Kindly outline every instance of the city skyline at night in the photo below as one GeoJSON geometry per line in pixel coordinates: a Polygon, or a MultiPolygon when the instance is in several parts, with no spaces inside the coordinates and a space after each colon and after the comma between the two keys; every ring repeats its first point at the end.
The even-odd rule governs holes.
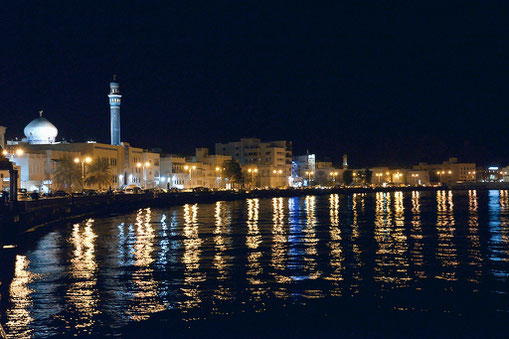
{"type": "Polygon", "coordinates": [[[214,143],[248,137],[270,140],[292,140],[296,154],[319,149],[321,156],[339,163],[342,153],[350,154],[351,161],[361,166],[381,164],[407,165],[419,161],[438,161],[453,156],[483,164],[502,163],[509,158],[509,151],[502,145],[506,142],[504,118],[507,112],[507,67],[503,61],[509,49],[501,41],[508,40],[498,8],[465,3],[460,7],[446,4],[423,6],[399,4],[376,5],[367,10],[358,5],[290,7],[275,3],[267,5],[219,3],[202,6],[124,4],[120,7],[105,5],[102,11],[63,4],[54,7],[9,5],[12,15],[2,23],[6,35],[2,71],[4,81],[1,89],[2,115],[8,138],[19,136],[24,125],[43,109],[48,119],[58,123],[61,137],[67,139],[109,141],[109,106],[103,95],[114,73],[122,85],[122,115],[123,139],[144,147],[161,147],[169,152],[190,153],[196,147],[213,147],[214,143]]]}

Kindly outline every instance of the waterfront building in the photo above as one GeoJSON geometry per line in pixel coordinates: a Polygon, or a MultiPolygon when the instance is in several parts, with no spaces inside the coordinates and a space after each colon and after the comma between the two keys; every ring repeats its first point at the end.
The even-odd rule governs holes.
{"type": "Polygon", "coordinates": [[[29,192],[37,192],[48,193],[57,189],[55,184],[54,175],[58,161],[66,157],[73,158],[81,156],[79,152],[62,151],[58,150],[42,149],[33,148],[22,152],[12,152],[10,157],[7,157],[18,167],[19,179],[20,181],[18,187],[26,190],[29,192]]]}
{"type": "Polygon", "coordinates": [[[431,182],[450,184],[460,182],[472,182],[476,181],[476,163],[459,163],[457,158],[453,157],[441,164],[434,164],[420,163],[412,168],[415,170],[423,170],[428,172],[431,182]]]}
{"type": "Polygon", "coordinates": [[[332,162],[328,161],[316,161],[316,154],[307,154],[293,157],[293,186],[297,187],[306,186],[313,184],[324,186],[336,185],[342,183],[342,174],[347,167],[337,168],[333,166],[332,162]]]}
{"type": "Polygon", "coordinates": [[[164,182],[166,182],[166,188],[170,189],[174,188],[179,189],[191,189],[197,187],[208,187],[210,186],[205,186],[204,179],[203,163],[198,163],[184,157],[176,155],[161,155],[161,174],[164,180],[161,180],[160,185],[164,187],[164,182]]]}
{"type": "Polygon", "coordinates": [[[209,148],[196,148],[196,154],[193,160],[194,161],[202,164],[203,174],[203,186],[209,188],[226,188],[226,181],[224,177],[224,163],[227,161],[232,160],[232,156],[217,154],[213,155],[209,154],[209,148]]]}
{"type": "Polygon", "coordinates": [[[342,174],[343,170],[341,169],[334,168],[332,162],[328,161],[315,161],[314,179],[315,183],[321,186],[329,186],[341,183],[342,179],[342,174]]]}
{"type": "Polygon", "coordinates": [[[249,164],[241,166],[245,184],[246,187],[251,188],[259,187],[260,188],[281,188],[289,186],[289,180],[288,171],[284,169],[286,167],[279,166],[261,165],[249,164]]]}
{"type": "Polygon", "coordinates": [[[229,156],[219,155],[210,155],[207,148],[197,148],[195,155],[187,158],[182,156],[167,154],[161,154],[160,162],[161,164],[161,176],[160,187],[169,189],[173,188],[182,189],[190,189],[198,187],[203,187],[211,189],[226,188],[226,182],[223,172],[223,165],[225,161],[233,159],[229,156]]]}
{"type": "Polygon", "coordinates": [[[370,169],[372,173],[371,178],[371,183],[378,186],[387,185],[396,185],[425,186],[430,185],[430,178],[429,174],[427,170],[403,169],[390,169],[387,167],[376,167],[370,169]]]}
{"type": "Polygon", "coordinates": [[[478,181],[483,182],[509,182],[509,167],[502,168],[498,166],[489,166],[487,167],[477,167],[476,172],[476,176],[478,181]]]}
{"type": "Polygon", "coordinates": [[[502,174],[502,181],[505,182],[509,182],[509,166],[508,166],[501,168],[500,171],[502,174]]]}
{"type": "Polygon", "coordinates": [[[259,139],[255,138],[243,138],[239,141],[224,143],[216,143],[214,152],[218,155],[229,156],[238,161],[246,171],[257,169],[255,183],[255,187],[284,187],[289,185],[292,172],[292,144],[288,141],[275,141],[263,142],[259,139]]]}
{"type": "Polygon", "coordinates": [[[136,185],[143,188],[153,188],[159,185],[160,169],[160,154],[142,148],[132,147],[128,142],[122,142],[120,147],[118,148],[123,149],[123,173],[119,173],[120,177],[123,181],[121,186],[130,185],[136,185]]]}
{"type": "Polygon", "coordinates": [[[176,155],[166,154],[160,154],[160,187],[170,189],[174,188],[181,189],[185,187],[187,176],[187,172],[184,171],[184,167],[186,162],[185,157],[180,156],[176,155]]]}
{"type": "Polygon", "coordinates": [[[309,186],[314,179],[316,158],[316,155],[307,153],[306,155],[294,156],[292,163],[293,166],[292,175],[294,179],[292,184],[296,187],[309,186]]]}
{"type": "MultiPolygon", "coordinates": [[[[7,146],[7,152],[12,155],[9,159],[21,168],[21,187],[32,191],[41,189],[45,192],[53,188],[53,173],[56,168],[56,163],[60,159],[67,157],[83,162],[87,157],[92,162],[100,160],[107,161],[111,177],[111,189],[117,189],[133,184],[145,188],[151,188],[159,185],[159,154],[130,146],[127,142],[119,146],[93,142],[79,143],[29,144],[19,143],[7,146]],[[18,150],[22,150],[22,155],[18,155],[18,150]]],[[[89,163],[84,163],[83,167],[84,175],[86,175],[89,163]]],[[[85,188],[100,188],[94,186],[85,188]]]]}

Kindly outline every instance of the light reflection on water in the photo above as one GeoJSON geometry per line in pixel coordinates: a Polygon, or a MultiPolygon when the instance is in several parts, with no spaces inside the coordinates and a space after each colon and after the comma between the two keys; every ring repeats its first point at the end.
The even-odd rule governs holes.
{"type": "Polygon", "coordinates": [[[66,304],[71,310],[70,312],[75,313],[76,317],[65,319],[68,323],[68,326],[74,328],[79,333],[87,333],[94,325],[94,316],[101,313],[97,306],[99,300],[98,291],[96,287],[97,281],[97,264],[95,256],[95,243],[97,235],[93,231],[94,219],[89,219],[82,224],[74,224],[69,242],[71,243],[73,249],[69,267],[69,281],[68,288],[65,294],[66,304]]]}
{"type": "MultiPolygon", "coordinates": [[[[509,291],[509,194],[507,190],[483,192],[471,190],[467,191],[407,192],[318,196],[295,198],[252,199],[201,205],[192,204],[164,209],[145,208],[122,216],[90,219],[49,232],[13,258],[14,272],[1,318],[10,338],[20,338],[58,334],[112,334],[128,322],[144,320],[162,310],[176,310],[183,319],[218,314],[227,314],[232,309],[271,310],[267,305],[274,299],[284,303],[306,303],[313,299],[349,298],[359,296],[381,300],[394,291],[406,291],[408,299],[395,301],[389,306],[405,310],[420,301],[411,297],[418,292],[447,293],[466,299],[479,292],[506,295],[509,291]]],[[[450,310],[437,298],[434,309],[450,310]]],[[[428,306],[416,305],[425,311],[428,306]]]]}
{"type": "Polygon", "coordinates": [[[35,276],[29,270],[29,262],[25,255],[17,255],[16,257],[14,277],[10,287],[10,294],[11,306],[7,311],[7,321],[6,325],[9,333],[18,338],[30,338],[34,330],[30,326],[33,320],[30,311],[33,306],[32,294],[34,291],[29,287],[29,283],[35,280],[35,276]]]}

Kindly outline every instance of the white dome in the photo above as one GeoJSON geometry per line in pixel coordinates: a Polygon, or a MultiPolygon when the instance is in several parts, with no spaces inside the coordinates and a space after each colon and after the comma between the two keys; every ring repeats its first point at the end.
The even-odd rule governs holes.
{"type": "Polygon", "coordinates": [[[24,133],[28,140],[29,144],[50,144],[55,142],[55,139],[58,134],[57,128],[50,122],[46,119],[41,116],[35,119],[28,124],[24,129],[24,133]]]}

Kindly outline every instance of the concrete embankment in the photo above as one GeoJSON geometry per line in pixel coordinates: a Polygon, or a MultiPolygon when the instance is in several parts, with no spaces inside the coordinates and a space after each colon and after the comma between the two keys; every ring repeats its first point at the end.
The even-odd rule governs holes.
{"type": "Polygon", "coordinates": [[[218,201],[239,200],[249,198],[259,198],[288,197],[310,195],[320,195],[334,193],[368,193],[380,191],[390,192],[394,191],[431,190],[444,189],[444,187],[389,187],[385,188],[345,188],[323,189],[293,189],[238,191],[194,192],[129,194],[115,195],[80,196],[21,201],[16,202],[0,210],[0,249],[2,244],[15,243],[20,234],[47,225],[59,222],[82,218],[87,216],[122,212],[143,207],[164,207],[192,203],[210,203],[218,201]]]}

